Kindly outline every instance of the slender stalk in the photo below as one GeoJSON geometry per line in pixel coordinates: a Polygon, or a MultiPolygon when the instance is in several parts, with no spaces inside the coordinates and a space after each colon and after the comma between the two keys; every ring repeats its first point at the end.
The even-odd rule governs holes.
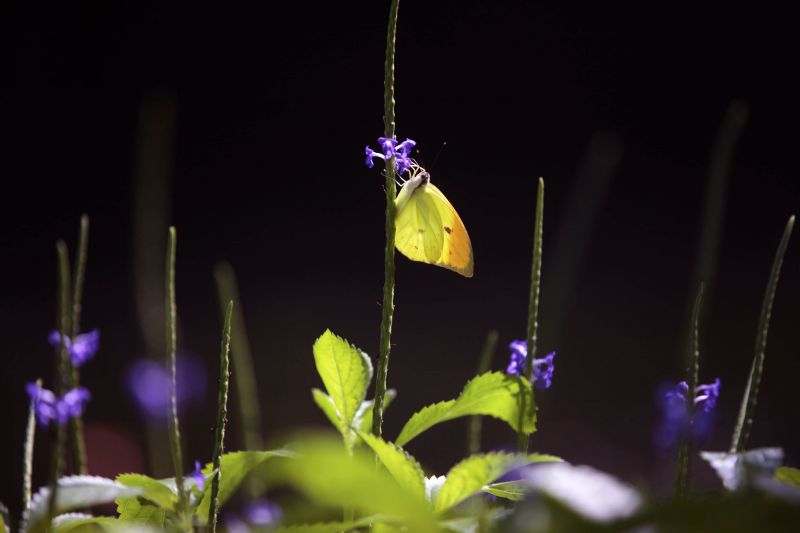
{"type": "Polygon", "coordinates": [[[166,312],[166,346],[171,378],[170,397],[170,410],[168,414],[169,426],[170,448],[178,494],[178,503],[179,515],[187,510],[187,497],[185,493],[180,434],[177,405],[176,354],[176,324],[177,318],[175,286],[176,229],[170,226],[168,239],[166,263],[166,285],[165,290],[166,296],[165,300],[166,312]]]}
{"type": "Polygon", "coordinates": [[[215,269],[215,277],[219,299],[223,314],[226,312],[227,302],[232,301],[239,302],[233,309],[231,332],[231,350],[232,364],[235,371],[233,378],[234,389],[241,422],[242,442],[246,450],[261,450],[263,446],[261,427],[261,417],[259,399],[252,354],[246,330],[235,273],[231,265],[226,262],[220,262],[215,269]]]}
{"type": "MultiPolygon", "coordinates": [[[[490,330],[487,336],[483,346],[476,371],[476,375],[483,374],[489,370],[496,346],[498,338],[498,334],[497,330],[490,330]]],[[[469,418],[467,450],[469,455],[480,452],[480,445],[482,429],[482,416],[475,415],[469,418]]]]}
{"type": "MultiPolygon", "coordinates": [[[[64,395],[68,366],[68,354],[65,339],[70,330],[70,284],[68,251],[65,242],[60,240],[56,244],[58,263],[58,292],[57,327],[60,334],[58,353],[56,359],[55,394],[60,397],[64,395]]],[[[58,481],[63,471],[63,459],[66,436],[66,429],[63,425],[56,423],[50,468],[50,475],[51,489],[48,504],[48,517],[46,523],[47,531],[51,529],[52,520],[56,514],[56,507],[58,488],[58,481]]]]}
{"type": "MultiPolygon", "coordinates": [[[[522,376],[531,377],[537,346],[538,322],[538,310],[540,295],[543,227],[544,191],[544,180],[540,177],[538,183],[533,246],[533,253],[527,329],[527,354],[522,376]]],[[[520,419],[518,441],[518,448],[521,453],[528,453],[529,437],[524,434],[522,421],[529,409],[522,387],[520,387],[520,419]]],[[[533,387],[531,387],[531,413],[535,408],[533,387]]]]}
{"type": "MultiPolygon", "coordinates": [[[[87,214],[81,216],[77,255],[75,256],[72,299],[72,340],[80,334],[80,322],[82,307],[82,299],[86,268],[88,244],[89,219],[87,214]]],[[[83,476],[88,473],[87,459],[82,416],[79,415],[70,419],[69,437],[72,453],[74,470],[83,476]]],[[[70,388],[79,387],[80,379],[79,371],[77,367],[70,365],[70,388]]]]}
{"type": "MultiPolygon", "coordinates": [[[[26,429],[26,436],[24,446],[23,477],[23,488],[22,507],[23,511],[27,511],[29,507],[32,493],[32,474],[36,424],[35,411],[35,402],[31,399],[29,407],[28,419],[26,429]]],[[[37,379],[36,382],[37,387],[42,387],[42,379],[37,379]]]]}
{"type": "Polygon", "coordinates": [[[733,435],[730,449],[731,453],[743,452],[753,423],[753,416],[764,365],[768,328],[777,286],[784,257],[792,231],[795,219],[793,214],[788,220],[773,262],[762,305],[757,332],[754,357],[736,425],[733,435]]]}
{"type": "Polygon", "coordinates": [[[677,464],[677,471],[674,495],[675,499],[682,499],[686,497],[690,472],[690,459],[692,455],[691,431],[692,417],[694,413],[694,400],[699,378],[699,360],[700,356],[699,337],[699,323],[705,286],[701,283],[698,289],[693,308],[691,322],[691,333],[686,356],[686,379],[688,384],[687,405],[687,412],[690,413],[689,426],[687,434],[682,435],[677,464]]]}
{"type": "MultiPolygon", "coordinates": [[[[373,412],[373,434],[381,437],[382,431],[384,397],[386,392],[388,368],[391,344],[391,335],[394,307],[395,265],[395,199],[396,195],[395,178],[395,157],[386,159],[385,175],[386,209],[385,221],[386,241],[384,268],[384,281],[381,325],[378,368],[375,387],[375,398],[373,412]]],[[[395,59],[395,40],[399,0],[392,0],[387,33],[384,91],[384,137],[395,138],[395,110],[394,87],[395,59]]]]}
{"type": "Polygon", "coordinates": [[[218,407],[213,462],[215,473],[212,482],[208,521],[209,533],[216,533],[219,505],[219,487],[222,474],[221,467],[221,456],[224,450],[225,427],[227,423],[227,405],[230,371],[230,365],[231,327],[234,304],[232,300],[228,303],[225,315],[220,352],[220,383],[218,397],[218,407]]]}

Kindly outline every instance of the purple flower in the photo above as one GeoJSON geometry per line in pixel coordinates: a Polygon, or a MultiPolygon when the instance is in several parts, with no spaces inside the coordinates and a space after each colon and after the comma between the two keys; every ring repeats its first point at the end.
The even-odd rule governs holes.
{"type": "MultiPolygon", "coordinates": [[[[64,344],[70,355],[73,366],[78,367],[93,357],[99,348],[100,334],[99,329],[95,329],[87,333],[77,335],[74,340],[66,336],[64,338],[64,344]]],[[[47,338],[52,347],[58,348],[60,344],[60,332],[53,330],[47,338]]]]}
{"type": "Polygon", "coordinates": [[[372,150],[368,145],[365,149],[366,159],[365,163],[371,169],[374,165],[374,159],[378,158],[383,160],[387,160],[394,157],[395,163],[395,167],[397,174],[402,174],[410,168],[414,164],[414,160],[410,158],[410,153],[416,143],[410,139],[406,139],[403,143],[398,144],[396,139],[381,137],[377,139],[380,146],[381,153],[372,150]]]}
{"type": "Polygon", "coordinates": [[[195,469],[190,475],[190,476],[197,486],[198,490],[203,491],[203,489],[206,479],[202,472],[202,466],[199,460],[195,460],[195,469]]]}
{"type": "Polygon", "coordinates": [[[267,527],[276,525],[282,518],[282,511],[279,506],[265,499],[259,499],[248,504],[244,509],[243,513],[246,521],[255,526],[267,527]]]}
{"type": "MultiPolygon", "coordinates": [[[[533,360],[533,373],[532,380],[535,386],[540,389],[545,389],[551,387],[554,370],[554,358],[557,352],[552,352],[542,358],[533,360]]],[[[510,343],[509,348],[511,351],[509,364],[506,369],[506,373],[513,375],[521,375],[524,369],[525,359],[527,355],[527,345],[525,340],[515,340],[510,343]]]]}
{"type": "MultiPolygon", "coordinates": [[[[135,361],[129,368],[127,372],[127,387],[145,417],[155,420],[165,420],[170,404],[171,377],[166,368],[151,358],[142,358],[135,361]]],[[[206,370],[200,361],[196,358],[179,354],[177,360],[177,400],[179,409],[191,402],[203,399],[205,394],[206,378],[206,370]]]]}
{"type": "Polygon", "coordinates": [[[704,438],[710,430],[713,422],[713,414],[720,391],[720,381],[718,378],[711,384],[697,386],[694,400],[690,403],[688,399],[689,389],[687,382],[681,381],[671,388],[659,394],[662,418],[656,433],[657,444],[664,449],[673,448],[683,438],[688,435],[697,440],[704,438]]]}
{"type": "Polygon", "coordinates": [[[36,418],[40,425],[45,427],[56,421],[59,425],[63,425],[70,419],[80,416],[83,412],[85,403],[90,399],[90,393],[86,388],[80,387],[72,389],[59,399],[52,391],[43,388],[36,383],[28,383],[26,389],[29,396],[34,403],[34,410],[36,418]]]}

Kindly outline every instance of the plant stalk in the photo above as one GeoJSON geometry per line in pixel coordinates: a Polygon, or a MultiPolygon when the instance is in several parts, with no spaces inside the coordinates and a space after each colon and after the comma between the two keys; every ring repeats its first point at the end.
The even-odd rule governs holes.
{"type": "MultiPolygon", "coordinates": [[[[36,425],[35,408],[35,402],[31,398],[29,409],[24,447],[23,476],[23,485],[22,506],[23,512],[29,509],[32,491],[32,475],[36,425]]],[[[36,382],[37,387],[42,387],[42,379],[37,379],[36,382]]]]}
{"type": "MultiPolygon", "coordinates": [[[[86,268],[88,245],[89,221],[88,215],[83,214],[81,218],[77,253],[75,257],[72,299],[72,313],[71,317],[72,327],[71,336],[73,340],[80,334],[80,322],[82,307],[82,299],[86,268]]],[[[82,475],[87,475],[88,467],[83,425],[82,414],[70,419],[69,437],[73,460],[74,471],[82,475]]],[[[79,369],[70,363],[70,388],[78,387],[80,383],[79,369]]]]}
{"type": "Polygon", "coordinates": [[[227,406],[230,372],[230,364],[231,328],[234,304],[231,299],[226,308],[220,351],[220,383],[218,397],[218,407],[213,460],[214,475],[212,481],[210,506],[209,507],[208,525],[210,533],[216,533],[216,529],[219,509],[219,487],[222,474],[221,467],[221,457],[224,451],[225,428],[227,423],[227,406]]]}
{"type": "MultiPolygon", "coordinates": [[[[378,368],[375,387],[375,395],[373,413],[373,435],[382,436],[383,406],[387,385],[388,366],[391,347],[391,335],[394,307],[395,269],[395,218],[396,212],[395,199],[396,195],[395,178],[395,157],[386,159],[385,175],[386,209],[385,222],[386,240],[384,270],[384,280],[378,368]]],[[[395,138],[395,108],[394,87],[395,65],[395,40],[399,0],[392,0],[387,33],[384,90],[384,137],[395,138]]]]}

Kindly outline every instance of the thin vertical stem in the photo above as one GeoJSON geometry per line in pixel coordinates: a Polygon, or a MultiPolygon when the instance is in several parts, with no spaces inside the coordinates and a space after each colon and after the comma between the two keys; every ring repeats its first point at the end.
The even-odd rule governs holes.
{"type": "Polygon", "coordinates": [[[175,286],[176,231],[175,227],[169,227],[166,263],[166,342],[167,356],[171,375],[169,425],[170,448],[179,500],[179,514],[185,512],[187,503],[184,482],[180,434],[177,404],[176,351],[177,350],[176,331],[177,316],[175,286]]]}
{"type": "MultiPolygon", "coordinates": [[[[476,375],[480,375],[488,371],[495,351],[498,338],[498,334],[497,330],[491,330],[487,335],[481,353],[476,371],[476,375]]],[[[480,445],[482,429],[482,416],[475,415],[469,418],[467,450],[469,455],[480,452],[480,445]]]]}
{"type": "MultiPolygon", "coordinates": [[[[66,341],[67,335],[70,331],[70,284],[68,251],[65,242],[60,240],[56,244],[58,263],[58,292],[57,325],[59,333],[59,345],[56,359],[55,394],[59,397],[64,395],[68,368],[68,355],[66,341]]],[[[47,531],[51,529],[52,520],[56,514],[56,507],[58,488],[58,480],[62,473],[66,433],[64,425],[56,423],[56,427],[52,449],[50,479],[51,484],[50,497],[48,503],[48,517],[46,523],[47,531]]]]}
{"type": "Polygon", "coordinates": [[[753,422],[753,416],[764,365],[768,328],[777,286],[784,257],[792,231],[795,219],[793,214],[788,220],[773,262],[762,305],[755,344],[755,353],[733,436],[730,449],[731,453],[738,453],[744,450],[753,422]]]}
{"type": "Polygon", "coordinates": [[[682,435],[677,464],[677,471],[674,495],[675,499],[682,499],[686,497],[690,472],[690,459],[692,455],[691,432],[692,419],[694,412],[694,400],[699,378],[699,360],[700,356],[699,335],[699,323],[702,307],[704,291],[704,285],[700,282],[693,308],[691,322],[691,332],[686,355],[686,364],[685,373],[688,386],[687,403],[687,412],[690,413],[688,433],[682,435]]]}
{"type": "Polygon", "coordinates": [[[217,265],[215,269],[215,278],[219,299],[223,314],[226,312],[227,302],[232,301],[238,302],[233,311],[231,329],[231,352],[232,364],[234,369],[233,380],[239,414],[241,420],[242,438],[243,447],[247,450],[260,450],[263,446],[261,427],[261,417],[259,399],[252,354],[248,338],[235,274],[231,265],[225,261],[217,265]]]}
{"type": "MultiPolygon", "coordinates": [[[[395,178],[395,157],[386,159],[385,175],[386,209],[385,222],[386,240],[384,270],[384,282],[378,368],[375,387],[375,398],[373,412],[373,434],[381,437],[382,431],[384,397],[386,392],[388,367],[391,345],[391,335],[394,307],[395,267],[395,216],[396,212],[395,199],[396,195],[395,178]]],[[[384,137],[395,138],[395,110],[394,87],[395,59],[395,40],[399,0],[392,0],[387,33],[384,92],[384,137]]]]}
{"type": "MultiPolygon", "coordinates": [[[[535,219],[532,266],[527,329],[527,355],[525,361],[523,376],[530,377],[532,373],[533,363],[537,348],[538,322],[538,309],[540,297],[542,253],[544,197],[544,180],[540,177],[538,183],[535,219]]],[[[522,418],[528,415],[528,411],[535,412],[534,396],[533,387],[531,387],[531,406],[527,407],[527,400],[523,392],[524,388],[520,387],[520,419],[518,439],[518,448],[521,453],[527,453],[530,438],[523,432],[522,418]]]]}
{"type": "Polygon", "coordinates": [[[231,327],[234,304],[232,300],[228,303],[225,315],[220,352],[220,382],[218,397],[218,407],[216,429],[216,434],[213,457],[213,465],[215,473],[212,482],[208,521],[209,533],[216,533],[219,505],[219,487],[222,474],[221,467],[221,456],[224,450],[225,427],[227,422],[227,403],[230,373],[229,364],[229,359],[231,340],[231,327]]]}
{"type": "MultiPolygon", "coordinates": [[[[72,340],[80,334],[80,322],[82,307],[82,299],[86,268],[88,245],[89,221],[88,215],[84,214],[81,216],[77,255],[75,256],[72,299],[72,313],[71,317],[72,327],[72,340]]],[[[84,435],[82,415],[79,415],[70,419],[69,437],[72,453],[74,470],[78,473],[84,475],[88,473],[87,458],[84,435]]],[[[79,369],[70,364],[70,388],[79,387],[80,380],[79,369]]]]}
{"type": "MultiPolygon", "coordinates": [[[[32,486],[32,475],[36,425],[35,408],[35,402],[32,398],[29,405],[29,409],[24,447],[23,478],[23,488],[22,507],[23,511],[27,511],[30,505],[32,486]]],[[[37,379],[36,382],[37,387],[42,387],[42,379],[37,379]]]]}

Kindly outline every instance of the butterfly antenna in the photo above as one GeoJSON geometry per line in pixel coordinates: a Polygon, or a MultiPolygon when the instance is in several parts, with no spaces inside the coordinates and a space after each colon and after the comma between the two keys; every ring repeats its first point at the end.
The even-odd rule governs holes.
{"type": "Polygon", "coordinates": [[[446,141],[444,141],[438,150],[431,165],[430,170],[432,171],[435,166],[437,161],[443,150],[446,146],[446,141]]]}

